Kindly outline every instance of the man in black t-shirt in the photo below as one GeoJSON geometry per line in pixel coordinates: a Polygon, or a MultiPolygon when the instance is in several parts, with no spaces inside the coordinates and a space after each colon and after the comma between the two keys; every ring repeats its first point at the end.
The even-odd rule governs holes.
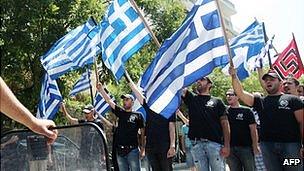
{"type": "MultiPolygon", "coordinates": [[[[105,100],[111,107],[114,114],[119,118],[118,125],[116,129],[115,139],[116,143],[116,153],[119,170],[124,171],[130,170],[135,171],[140,171],[140,160],[145,152],[141,146],[139,151],[138,133],[139,131],[144,132],[144,122],[143,118],[141,114],[136,112],[133,112],[132,109],[134,102],[134,98],[131,94],[122,95],[121,97],[123,100],[123,108],[116,105],[105,90],[103,86],[99,83],[97,87],[98,90],[101,94],[105,100]]],[[[140,138],[140,144],[143,144],[144,137],[143,134],[140,138]]]]}
{"type": "Polygon", "coordinates": [[[303,170],[303,161],[296,166],[286,166],[286,161],[290,158],[299,158],[303,157],[303,133],[303,121],[304,105],[302,101],[296,96],[281,93],[282,82],[274,71],[270,71],[262,76],[262,80],[264,81],[265,89],[268,94],[266,97],[262,97],[254,96],[248,92],[244,91],[234,69],[230,67],[229,71],[232,78],[232,83],[234,90],[240,99],[246,104],[253,107],[258,112],[261,125],[260,135],[261,141],[261,148],[267,171],[288,170],[303,170]]]}
{"type": "Polygon", "coordinates": [[[168,119],[167,119],[158,113],[156,113],[152,110],[150,108],[147,104],[143,95],[138,89],[137,87],[131,79],[129,79],[129,85],[131,88],[137,99],[146,111],[146,127],[145,131],[146,137],[146,143],[145,147],[148,160],[151,165],[153,171],[173,171],[172,164],[172,160],[175,154],[175,121],[176,117],[175,113],[168,119]]]}
{"type": "Polygon", "coordinates": [[[254,115],[250,108],[244,107],[239,104],[238,98],[232,89],[229,89],[226,93],[226,98],[229,105],[228,108],[228,118],[230,126],[231,134],[231,143],[230,141],[231,150],[227,162],[231,170],[235,170],[254,171],[255,167],[254,154],[259,154],[260,150],[258,146],[258,138],[257,127],[254,115]]]}
{"type": "Polygon", "coordinates": [[[204,77],[197,81],[197,90],[198,94],[195,94],[185,89],[183,95],[183,99],[189,110],[189,131],[188,136],[191,141],[193,145],[191,151],[196,167],[200,170],[208,171],[209,169],[219,171],[225,171],[225,158],[229,156],[230,150],[230,132],[228,119],[226,113],[226,108],[222,100],[211,96],[210,91],[212,87],[212,82],[208,77],[204,77]]]}

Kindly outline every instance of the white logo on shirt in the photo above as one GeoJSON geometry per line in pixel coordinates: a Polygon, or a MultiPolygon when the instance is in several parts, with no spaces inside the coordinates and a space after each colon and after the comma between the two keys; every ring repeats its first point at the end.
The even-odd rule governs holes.
{"type": "Polygon", "coordinates": [[[287,100],[281,100],[279,103],[279,109],[291,109],[288,107],[289,103],[287,100]]]}
{"type": "Polygon", "coordinates": [[[240,114],[237,114],[236,120],[243,120],[243,113],[238,113],[240,114]]]}
{"type": "Polygon", "coordinates": [[[208,107],[214,107],[214,102],[215,101],[209,100],[206,105],[208,107]]]}
{"type": "Polygon", "coordinates": [[[135,123],[136,117],[135,113],[134,115],[133,113],[129,118],[128,122],[133,123],[135,123]]]}

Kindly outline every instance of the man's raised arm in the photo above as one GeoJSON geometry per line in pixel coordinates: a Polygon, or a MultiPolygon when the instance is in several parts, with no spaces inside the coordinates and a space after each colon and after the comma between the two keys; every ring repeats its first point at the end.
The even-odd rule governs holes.
{"type": "Polygon", "coordinates": [[[244,90],[237,76],[236,71],[233,67],[229,67],[229,74],[231,75],[232,81],[232,85],[234,90],[236,94],[243,102],[249,106],[253,106],[254,102],[254,96],[251,94],[245,91],[244,90]]]}
{"type": "Polygon", "coordinates": [[[126,74],[126,77],[129,85],[132,91],[137,99],[140,103],[142,105],[143,105],[145,97],[144,97],[142,93],[132,80],[128,74],[126,74]]]}
{"type": "Polygon", "coordinates": [[[101,93],[102,96],[109,105],[110,105],[112,109],[115,109],[116,104],[114,102],[105,90],[104,86],[100,83],[97,84],[97,89],[99,93],[101,93]]]}

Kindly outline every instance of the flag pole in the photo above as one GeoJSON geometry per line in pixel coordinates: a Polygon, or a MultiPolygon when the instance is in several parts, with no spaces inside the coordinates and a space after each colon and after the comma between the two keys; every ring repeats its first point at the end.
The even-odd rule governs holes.
{"type": "Polygon", "coordinates": [[[295,45],[296,50],[298,53],[299,58],[301,59],[300,53],[298,49],[298,48],[295,37],[293,31],[292,34],[295,45]]]}
{"type": "Polygon", "coordinates": [[[220,21],[222,28],[223,33],[226,46],[228,54],[230,66],[233,67],[234,67],[233,60],[232,61],[232,56],[229,43],[228,38],[226,32],[225,24],[224,24],[222,12],[220,7],[219,2],[218,0],[215,0],[219,15],[220,21]]]}
{"type": "MultiPolygon", "coordinates": [[[[264,22],[262,22],[263,34],[264,39],[264,43],[266,44],[268,40],[267,36],[264,22]]],[[[272,63],[269,50],[268,50],[267,54],[268,56],[268,60],[270,68],[271,70],[272,68],[272,63]]]]}
{"type": "Polygon", "coordinates": [[[133,6],[139,15],[140,17],[143,21],[146,28],[147,28],[151,35],[153,40],[159,49],[161,45],[159,42],[157,38],[148,24],[146,20],[140,10],[138,6],[134,0],[130,0],[130,2],[133,6]]]}
{"type": "Polygon", "coordinates": [[[92,84],[91,85],[92,82],[90,73],[89,69],[89,65],[87,68],[87,70],[90,82],[90,91],[91,99],[91,103],[94,107],[94,99],[93,95],[92,84]]]}

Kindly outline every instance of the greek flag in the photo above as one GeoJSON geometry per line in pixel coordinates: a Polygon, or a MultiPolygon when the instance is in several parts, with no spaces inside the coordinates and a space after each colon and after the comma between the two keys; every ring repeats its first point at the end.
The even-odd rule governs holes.
{"type": "Polygon", "coordinates": [[[100,24],[101,31],[100,34],[100,40],[102,48],[102,58],[107,68],[111,70],[116,79],[116,80],[120,80],[124,73],[124,63],[135,53],[150,40],[150,35],[143,22],[128,0],[114,0],[109,6],[103,20],[100,24]]]}
{"type": "Polygon", "coordinates": [[[57,84],[56,80],[52,80],[46,72],[45,74],[42,82],[42,86],[40,94],[40,99],[36,116],[37,118],[48,119],[54,119],[58,110],[60,106],[60,102],[62,101],[62,97],[57,84]]]}
{"type": "MultiPolygon", "coordinates": [[[[261,24],[256,21],[255,21],[238,36],[234,38],[230,41],[230,46],[231,52],[233,56],[232,58],[233,60],[234,66],[237,70],[237,74],[240,80],[242,80],[246,78],[250,75],[250,70],[254,70],[256,62],[256,58],[258,58],[262,48],[263,48],[265,44],[264,41],[264,35],[263,28],[262,24],[261,24]]],[[[230,66],[228,62],[223,69],[222,68],[223,73],[229,75],[228,70],[230,66]]]]}
{"type": "Polygon", "coordinates": [[[70,91],[70,96],[74,96],[80,92],[81,92],[90,88],[91,84],[90,78],[91,72],[89,69],[88,71],[83,73],[80,78],[75,84],[71,92],[70,91]]]}
{"type": "Polygon", "coordinates": [[[154,59],[143,75],[140,87],[142,87],[144,92],[145,92],[147,103],[151,109],[167,118],[174,114],[180,104],[181,100],[180,98],[182,88],[190,85],[197,80],[211,73],[214,68],[221,65],[227,61],[222,61],[227,54],[224,38],[223,31],[220,25],[220,20],[216,4],[216,2],[212,0],[198,0],[189,13],[181,26],[170,38],[165,41],[157,53],[154,59]]]}
{"type": "MultiPolygon", "coordinates": [[[[97,92],[95,96],[94,102],[94,106],[97,113],[100,115],[104,116],[106,112],[108,112],[109,111],[111,107],[110,106],[105,100],[100,93],[97,92]]],[[[115,100],[114,97],[110,95],[111,99],[114,100],[115,100]]]]}
{"type": "Polygon", "coordinates": [[[99,37],[96,33],[96,37],[89,37],[91,31],[96,29],[96,25],[94,20],[91,17],[86,23],[76,28],[57,41],[47,53],[40,58],[41,62],[44,68],[48,73],[53,80],[57,79],[59,77],[67,72],[75,69],[84,67],[85,65],[92,64],[94,60],[94,56],[101,52],[100,48],[97,46],[99,42],[99,37]]]}

